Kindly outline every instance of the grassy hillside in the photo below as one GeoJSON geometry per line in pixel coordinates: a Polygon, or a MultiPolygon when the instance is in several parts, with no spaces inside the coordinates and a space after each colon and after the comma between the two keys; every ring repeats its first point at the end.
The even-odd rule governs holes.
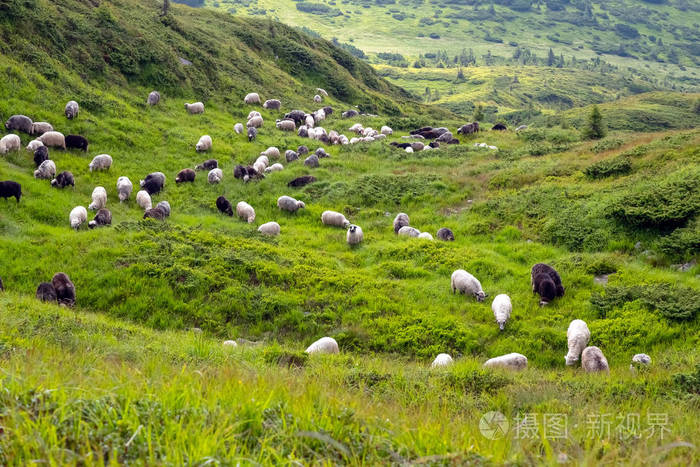
{"type": "MultiPolygon", "coordinates": [[[[35,28],[7,20],[2,23],[5,51],[0,57],[0,121],[17,112],[54,124],[57,130],[89,138],[90,152],[49,150],[59,170],[72,170],[77,186],[60,191],[32,177],[33,161],[25,149],[0,157],[0,180],[16,180],[24,186],[22,202],[0,201],[0,275],[7,290],[0,294],[1,463],[20,465],[36,459],[58,464],[255,462],[356,463],[556,463],[564,455],[575,463],[646,461],[670,465],[698,463],[697,426],[700,267],[691,262],[699,256],[700,130],[680,124],[656,133],[613,131],[602,141],[583,141],[578,129],[535,123],[526,133],[486,132],[463,139],[460,145],[409,154],[381,142],[349,147],[330,147],[318,170],[295,162],[255,183],[233,179],[234,164],[253,162],[266,147],[294,148],[311,142],[277,130],[272,122],[295,105],[313,109],[308,97],[319,84],[328,87],[330,76],[292,78],[263,52],[249,76],[264,68],[278,78],[256,84],[274,96],[290,94],[280,113],[240,104],[249,81],[225,81],[229,61],[203,68],[213,81],[205,114],[188,116],[182,104],[197,97],[195,79],[185,73],[171,90],[108,64],[87,76],[70,51],[50,61],[56,74],[50,77],[33,60],[35,28]],[[490,441],[480,434],[478,420],[488,410],[500,410],[512,421],[527,413],[568,415],[571,429],[567,439],[539,437],[490,441]],[[564,365],[567,325],[575,317],[588,321],[593,343],[603,349],[613,369],[609,377],[591,377],[564,365]],[[173,216],[164,223],[144,219],[134,199],[119,204],[114,184],[123,174],[135,182],[157,169],[167,175],[165,190],[153,199],[170,201],[173,216]],[[668,414],[666,438],[628,433],[588,437],[590,414],[641,414],[641,429],[650,429],[655,412],[668,414]],[[87,206],[94,186],[106,187],[114,226],[97,230],[70,230],[67,216],[75,205],[87,206]],[[542,260],[561,272],[567,295],[542,309],[530,290],[530,267],[542,260]],[[34,300],[35,287],[58,271],[67,272],[77,286],[77,306],[69,311],[34,300]],[[432,234],[445,225],[455,232],[456,242],[425,241],[394,236],[391,223],[395,213],[408,212],[413,226],[432,234]],[[450,274],[459,267],[476,274],[490,297],[483,303],[449,293],[450,274]],[[210,157],[218,159],[225,175],[221,185],[209,185],[203,172],[193,184],[174,184],[175,173],[210,157]],[[349,249],[344,230],[322,226],[319,215],[326,209],[341,211],[365,231],[364,243],[349,249]],[[531,368],[517,375],[481,369],[484,359],[510,352],[525,353],[531,368]],[[253,225],[218,214],[214,202],[222,193],[234,204],[245,199],[258,214],[253,225]],[[495,324],[489,301],[500,292],[511,295],[514,315],[503,333],[495,324]],[[231,129],[252,110],[261,110],[266,122],[253,144],[231,129]],[[309,359],[301,351],[324,334],[340,342],[341,356],[309,359]],[[281,213],[274,203],[283,193],[305,201],[307,208],[295,214],[281,213]],[[630,358],[640,351],[653,356],[649,372],[629,373],[630,358]],[[115,160],[109,172],[88,172],[88,162],[101,152],[115,160]],[[438,352],[450,352],[457,364],[440,372],[427,369],[438,352]],[[68,122],[63,115],[64,102],[74,97],[83,105],[79,118],[68,122]],[[255,227],[273,219],[281,225],[280,237],[262,237],[255,227]],[[259,344],[226,353],[219,342],[234,337],[259,344]],[[289,179],[312,173],[319,181],[299,190],[286,187],[289,179]],[[215,142],[210,154],[196,154],[194,144],[205,133],[215,142]],[[145,98],[155,86],[163,91],[160,105],[147,108],[145,98]],[[478,141],[498,146],[497,151],[474,148],[478,141]],[[295,98],[290,82],[305,86],[295,98]],[[185,330],[193,326],[204,330],[199,336],[185,330]]],[[[380,115],[344,121],[335,113],[323,125],[343,132],[356,120],[371,127],[393,126],[396,141],[410,129],[427,124],[457,126],[458,122],[401,99],[402,91],[378,79],[382,92],[351,78],[358,96],[329,99],[337,107],[371,101],[380,115]]],[[[189,34],[209,40],[208,20],[224,29],[217,50],[225,50],[227,24],[247,24],[209,11],[187,22],[192,10],[175,6],[172,18],[192,28],[189,34]]],[[[668,93],[621,102],[618,107],[678,108],[672,119],[691,114],[693,96],[668,93]]],[[[104,2],[97,10],[108,10],[118,29],[138,24],[138,3],[104,2]]],[[[45,8],[68,8],[54,30],[57,37],[69,37],[68,20],[85,4],[70,2],[43,6],[30,14],[47,14],[45,8]]],[[[191,51],[200,43],[156,25],[152,44],[178,41],[191,51]]],[[[322,63],[338,66],[319,49],[309,49],[322,63]]]]}

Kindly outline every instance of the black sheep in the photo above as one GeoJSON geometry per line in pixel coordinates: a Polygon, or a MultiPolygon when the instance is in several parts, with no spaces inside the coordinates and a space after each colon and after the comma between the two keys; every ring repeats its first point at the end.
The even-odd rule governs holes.
{"type": "Polygon", "coordinates": [[[149,195],[153,195],[159,193],[163,189],[165,181],[165,177],[162,173],[156,172],[157,173],[152,173],[146,176],[145,180],[142,180],[140,185],[147,191],[149,195]]]}
{"type": "Polygon", "coordinates": [[[360,113],[353,109],[351,109],[342,113],[342,118],[350,118],[358,116],[359,114],[360,113]]]}
{"type": "Polygon", "coordinates": [[[22,115],[14,115],[9,118],[5,124],[6,130],[14,130],[21,131],[28,134],[31,134],[33,121],[29,117],[22,115]]]}
{"type": "Polygon", "coordinates": [[[89,229],[93,229],[96,227],[102,226],[111,225],[112,219],[112,214],[107,208],[103,208],[98,211],[93,220],[88,223],[89,229]]]}
{"type": "Polygon", "coordinates": [[[66,149],[80,149],[86,152],[88,149],[88,141],[85,137],[78,135],[65,135],[65,145],[66,149]]]}
{"type": "Polygon", "coordinates": [[[157,206],[156,208],[149,209],[145,211],[143,218],[144,219],[152,218],[153,219],[163,221],[166,217],[166,215],[165,210],[157,206]]]}
{"type": "Polygon", "coordinates": [[[301,176],[294,179],[289,182],[287,186],[290,187],[302,187],[308,184],[316,181],[316,177],[309,175],[304,175],[306,176],[301,176]]]}
{"type": "Polygon", "coordinates": [[[292,111],[284,115],[284,118],[294,120],[295,124],[298,126],[302,125],[305,119],[306,113],[300,110],[292,110],[292,111]]]}
{"type": "Polygon", "coordinates": [[[60,272],[55,274],[52,279],[52,284],[55,290],[58,303],[71,307],[75,304],[76,296],[75,286],[70,279],[65,273],[60,272]]]}
{"type": "Polygon", "coordinates": [[[300,146],[299,146],[296,152],[300,155],[303,155],[309,153],[309,150],[307,146],[303,145],[302,145],[300,146]]]}
{"type": "Polygon", "coordinates": [[[176,184],[182,183],[185,182],[193,182],[195,181],[196,173],[194,170],[188,168],[180,171],[177,175],[175,179],[176,184]]]}
{"type": "Polygon", "coordinates": [[[65,171],[58,174],[55,179],[51,180],[51,186],[59,188],[63,188],[69,185],[75,187],[74,177],[72,173],[68,171],[65,171]]]}
{"type": "Polygon", "coordinates": [[[533,293],[539,294],[541,298],[540,305],[544,306],[556,298],[564,296],[565,290],[562,284],[560,276],[555,269],[548,265],[542,263],[538,263],[532,267],[531,274],[531,280],[533,289],[533,293]]]}
{"type": "Polygon", "coordinates": [[[241,165],[236,165],[234,169],[234,177],[237,179],[244,179],[247,175],[247,171],[245,166],[241,165]]]}
{"type": "Polygon", "coordinates": [[[49,155],[48,148],[45,146],[39,146],[34,152],[34,161],[37,168],[41,165],[42,162],[49,159],[49,155]]]}
{"type": "Polygon", "coordinates": [[[195,166],[195,170],[211,170],[217,168],[218,168],[218,161],[215,159],[209,159],[195,166]]]}
{"type": "Polygon", "coordinates": [[[56,291],[52,283],[47,282],[43,282],[39,284],[36,293],[36,298],[41,301],[46,302],[57,302],[57,296],[56,291]]]}
{"type": "Polygon", "coordinates": [[[435,149],[440,147],[440,143],[436,141],[434,141],[430,143],[429,144],[430,147],[435,149]]]}
{"type": "Polygon", "coordinates": [[[255,140],[257,136],[258,131],[257,130],[255,127],[251,127],[247,129],[247,134],[249,142],[251,142],[255,140]]]}
{"type": "Polygon", "coordinates": [[[0,197],[5,199],[15,197],[18,204],[22,195],[21,185],[19,183],[12,181],[2,181],[0,184],[0,197]]]}
{"type": "Polygon", "coordinates": [[[507,128],[505,124],[501,123],[498,123],[492,127],[492,130],[499,131],[503,131],[507,130],[507,128]]]}
{"type": "Polygon", "coordinates": [[[233,216],[233,209],[231,203],[223,196],[219,196],[216,201],[216,205],[218,210],[221,212],[230,216],[233,216]]]}
{"type": "Polygon", "coordinates": [[[440,228],[437,232],[437,235],[438,239],[445,241],[454,241],[454,235],[450,228],[442,227],[444,228],[440,228]]]}
{"type": "Polygon", "coordinates": [[[326,106],[324,108],[323,106],[324,113],[327,115],[325,116],[330,116],[333,112],[333,108],[330,106],[326,106]]]}

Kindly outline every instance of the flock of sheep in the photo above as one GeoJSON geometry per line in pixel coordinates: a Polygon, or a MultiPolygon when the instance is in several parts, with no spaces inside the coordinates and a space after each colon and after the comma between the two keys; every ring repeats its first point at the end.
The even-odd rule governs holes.
{"type": "MultiPolygon", "coordinates": [[[[88,140],[80,135],[63,135],[46,122],[35,122],[23,115],[14,115],[5,123],[6,129],[20,131],[37,137],[27,145],[27,150],[33,153],[36,167],[34,178],[51,180],[51,185],[58,188],[75,185],[74,175],[66,170],[56,175],[56,165],[49,157],[48,148],[88,150],[88,140]]],[[[351,144],[381,140],[393,134],[393,130],[385,125],[379,131],[356,124],[348,129],[359,136],[350,139],[334,131],[328,132],[317,125],[334,111],[329,105],[310,114],[297,110],[288,113],[274,125],[281,131],[297,131],[299,135],[327,144],[351,144]]],[[[565,360],[567,365],[575,365],[580,358],[582,367],[586,372],[609,372],[608,362],[599,347],[589,346],[590,332],[585,322],[577,319],[571,322],[567,332],[568,350],[565,360]]],[[[139,181],[141,190],[136,193],[136,202],[144,211],[143,217],[162,220],[170,216],[171,208],[167,201],[161,201],[153,209],[151,196],[164,190],[166,175],[155,171],[139,181]]],[[[533,292],[539,295],[542,307],[565,293],[560,276],[551,266],[540,263],[532,267],[531,278],[533,292]]],[[[409,152],[439,148],[440,143],[456,144],[460,143],[447,128],[424,127],[413,131],[406,137],[417,140],[411,143],[390,143],[409,152]],[[419,141],[426,139],[435,140],[428,144],[419,141]]],[[[71,306],[75,303],[75,286],[65,273],[57,273],[50,282],[42,282],[35,293],[38,299],[71,306]]],[[[277,147],[270,147],[259,156],[251,166],[236,165],[233,176],[247,182],[284,169],[281,163],[270,164],[270,159],[281,158],[281,153],[277,147]]],[[[481,303],[487,296],[478,279],[465,270],[458,269],[451,275],[451,292],[471,296],[481,303]]],[[[362,228],[353,224],[341,213],[327,210],[322,213],[321,221],[324,225],[346,229],[346,242],[352,246],[360,244],[364,238],[362,228]]],[[[207,181],[212,184],[220,183],[224,175],[216,159],[209,159],[191,168],[182,169],[175,177],[176,184],[195,181],[197,171],[208,170],[207,181]]],[[[99,185],[92,191],[92,201],[87,208],[97,212],[87,226],[93,228],[112,224],[112,214],[107,208],[107,190],[99,185]]],[[[504,330],[512,312],[512,302],[507,294],[499,294],[492,300],[492,310],[500,330],[504,330]]],[[[433,235],[411,226],[408,214],[398,213],[393,222],[394,234],[432,240],[433,235]]],[[[527,357],[516,352],[487,360],[483,366],[519,369],[527,368],[527,357]]],[[[339,353],[338,344],[332,337],[323,337],[307,348],[306,353],[339,353]]],[[[251,111],[246,125],[248,141],[254,141],[264,122],[260,112],[251,111]]],[[[292,213],[305,208],[305,203],[284,194],[277,199],[278,209],[292,213]]],[[[0,154],[21,150],[21,140],[17,134],[9,134],[0,139],[0,154]]],[[[22,195],[21,185],[13,181],[1,181],[0,198],[15,197],[18,203],[22,195]]],[[[120,202],[128,200],[133,192],[133,184],[126,176],[120,176],[115,184],[120,202]]],[[[76,230],[87,221],[88,213],[84,206],[76,206],[69,214],[69,225],[76,230]]],[[[241,200],[236,206],[236,216],[249,223],[256,222],[255,208],[241,200]]],[[[93,157],[88,170],[109,170],[113,162],[111,155],[101,154],[93,157]]],[[[305,159],[304,164],[309,168],[319,167],[319,159],[330,156],[320,147],[305,159]]],[[[218,211],[229,216],[234,214],[232,203],[222,195],[214,202],[218,211]]],[[[278,222],[270,221],[259,225],[258,232],[268,235],[279,235],[281,230],[278,222]]],[[[290,163],[309,153],[308,147],[301,146],[295,150],[286,150],[285,159],[290,163]]],[[[195,145],[197,153],[211,150],[213,144],[211,136],[203,135],[195,145]]],[[[79,103],[70,100],[65,107],[65,116],[71,120],[79,115],[79,103]]],[[[314,176],[306,175],[288,182],[290,187],[303,186],[316,180],[314,176]]],[[[455,241],[454,233],[444,226],[435,233],[441,241],[455,241]]],[[[185,108],[191,115],[204,113],[204,103],[185,103],[185,108]]],[[[453,363],[450,355],[442,353],[431,363],[434,368],[453,363]]],[[[479,133],[478,121],[459,127],[457,134],[479,133]]],[[[244,97],[244,104],[259,105],[262,101],[256,92],[244,97]]],[[[279,110],[282,103],[275,98],[262,103],[263,108],[279,110]]],[[[161,96],[156,90],[147,97],[147,104],[153,106],[160,102],[161,96]]],[[[646,354],[634,355],[633,362],[643,364],[651,363],[646,354]]],[[[320,103],[328,94],[319,88],[313,102],[320,103]]],[[[350,110],[342,113],[343,119],[358,116],[358,111],[350,110]]],[[[243,132],[244,126],[238,122],[233,129],[239,134],[243,132]]],[[[236,346],[235,341],[225,341],[225,346],[236,346]]],[[[505,126],[496,125],[492,130],[505,130],[505,126]]]]}

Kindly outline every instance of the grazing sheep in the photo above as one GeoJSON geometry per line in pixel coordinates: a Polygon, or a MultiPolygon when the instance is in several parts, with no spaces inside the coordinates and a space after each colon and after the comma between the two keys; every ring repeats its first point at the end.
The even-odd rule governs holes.
{"type": "Polygon", "coordinates": [[[350,226],[350,222],[347,220],[343,214],[338,212],[327,210],[322,213],[321,218],[323,224],[331,226],[347,228],[350,226]]]}
{"type": "Polygon", "coordinates": [[[215,169],[210,170],[207,177],[208,183],[212,184],[216,184],[220,183],[223,177],[223,172],[222,170],[218,168],[213,168],[215,169]]]}
{"type": "Polygon", "coordinates": [[[276,147],[268,147],[266,150],[260,153],[261,156],[265,156],[269,158],[279,158],[280,156],[280,150],[276,147]]]}
{"type": "Polygon", "coordinates": [[[330,116],[333,112],[333,108],[330,106],[326,106],[322,108],[322,109],[326,115],[326,116],[330,116]]]}
{"type": "Polygon", "coordinates": [[[459,291],[459,293],[474,296],[478,302],[483,302],[486,296],[479,281],[473,275],[462,269],[455,270],[451,277],[451,289],[453,294],[459,291]]]}
{"type": "Polygon", "coordinates": [[[61,133],[56,131],[50,131],[43,134],[37,139],[41,141],[46,147],[58,147],[66,150],[65,136],[61,133]]]}
{"type": "Polygon", "coordinates": [[[454,235],[450,228],[442,227],[444,228],[440,228],[437,232],[437,238],[444,241],[454,241],[454,235]]]}
{"type": "Polygon", "coordinates": [[[304,175],[306,176],[301,176],[294,179],[289,182],[288,182],[287,186],[290,187],[302,187],[306,185],[314,182],[317,180],[316,177],[309,175],[304,175]]]}
{"type": "Polygon", "coordinates": [[[454,139],[453,135],[451,132],[447,131],[439,136],[435,141],[440,142],[448,143],[454,139]]]}
{"type": "Polygon", "coordinates": [[[28,152],[34,153],[39,147],[44,147],[44,146],[43,142],[38,139],[35,139],[29,142],[26,148],[28,152]]]}
{"type": "Polygon", "coordinates": [[[322,101],[322,97],[318,94],[313,97],[313,101],[316,103],[321,103],[322,101]]]}
{"type": "Polygon", "coordinates": [[[329,158],[330,156],[325,150],[324,148],[320,147],[318,147],[314,154],[320,159],[321,158],[329,158]]]}
{"type": "Polygon", "coordinates": [[[33,157],[35,165],[37,168],[45,161],[49,159],[49,155],[48,148],[44,146],[39,146],[34,153],[34,157],[33,157]]]}
{"type": "Polygon", "coordinates": [[[13,115],[6,121],[5,126],[6,129],[11,131],[14,130],[23,132],[29,134],[33,134],[32,129],[33,121],[28,117],[24,115],[13,115]]]}
{"type": "Polygon", "coordinates": [[[339,348],[336,340],[330,337],[323,337],[310,345],[305,351],[306,353],[311,354],[319,353],[322,354],[339,354],[339,348]]]}
{"type": "Polygon", "coordinates": [[[355,110],[351,109],[346,111],[341,114],[342,118],[352,118],[358,116],[359,114],[360,113],[355,110]]]}
{"type": "Polygon", "coordinates": [[[113,160],[111,156],[107,154],[102,154],[94,157],[89,165],[89,171],[105,170],[109,170],[112,164],[113,160]]]}
{"type": "Polygon", "coordinates": [[[51,182],[51,186],[59,188],[63,188],[69,185],[75,187],[75,183],[73,174],[68,171],[63,171],[56,176],[51,182]]]}
{"type": "Polygon", "coordinates": [[[505,294],[498,294],[494,299],[492,303],[492,310],[494,314],[495,318],[500,330],[503,331],[506,323],[509,319],[511,315],[512,311],[512,305],[511,300],[509,296],[505,294]]]}
{"type": "Polygon", "coordinates": [[[286,150],[285,153],[285,158],[288,163],[299,159],[299,154],[296,152],[292,150],[286,150]]]}
{"type": "Polygon", "coordinates": [[[255,127],[249,127],[247,131],[247,135],[249,142],[251,142],[255,140],[257,136],[258,131],[257,130],[255,127]]]}
{"type": "Polygon", "coordinates": [[[46,122],[34,122],[32,125],[31,132],[30,134],[39,136],[49,131],[54,131],[53,127],[50,123],[46,122]]]}
{"type": "Polygon", "coordinates": [[[8,134],[0,139],[0,154],[6,154],[11,151],[19,151],[21,147],[21,141],[20,137],[14,134],[8,134]]]}
{"type": "Polygon", "coordinates": [[[527,368],[528,359],[524,355],[517,353],[512,353],[493,358],[486,361],[483,366],[489,368],[502,368],[512,370],[522,370],[527,368]]]}
{"type": "Polygon", "coordinates": [[[531,281],[533,292],[539,294],[541,298],[540,305],[545,306],[555,298],[564,296],[565,289],[562,285],[561,278],[555,269],[548,265],[542,263],[538,263],[532,267],[531,274],[531,281]]]}
{"type": "Polygon", "coordinates": [[[46,282],[41,282],[38,287],[35,294],[37,299],[43,302],[57,302],[57,296],[56,291],[52,283],[46,282]]]}
{"type": "Polygon", "coordinates": [[[195,166],[195,170],[199,171],[202,170],[210,170],[218,168],[218,161],[215,159],[209,159],[195,166]]]}
{"type": "Polygon", "coordinates": [[[294,131],[296,130],[296,126],[294,121],[292,120],[279,120],[276,122],[276,126],[279,130],[286,131],[294,131]]]}
{"type": "Polygon", "coordinates": [[[175,180],[176,184],[187,182],[195,182],[196,173],[193,169],[187,168],[180,171],[176,176],[175,180]]]}
{"type": "Polygon", "coordinates": [[[253,207],[247,203],[242,201],[237,204],[236,209],[236,213],[238,217],[243,219],[250,223],[254,222],[256,215],[253,207]]]}
{"type": "Polygon", "coordinates": [[[305,208],[305,203],[288,196],[280,196],[277,201],[277,206],[282,210],[294,213],[299,209],[305,208]]]}
{"type": "Polygon", "coordinates": [[[260,112],[256,111],[252,111],[248,113],[247,120],[250,120],[255,117],[260,117],[262,116],[260,112]]]}
{"type": "Polygon", "coordinates": [[[258,232],[267,235],[271,235],[275,236],[280,234],[280,226],[277,222],[271,221],[273,222],[268,222],[263,224],[258,228],[258,232]]]}
{"type": "Polygon", "coordinates": [[[147,175],[145,179],[140,181],[140,186],[146,190],[149,195],[157,194],[163,189],[166,179],[165,175],[161,172],[155,172],[147,175]]]}
{"type": "Polygon", "coordinates": [[[137,204],[144,210],[148,210],[152,208],[152,202],[150,194],[145,190],[141,190],[137,192],[136,199],[137,204]]]}
{"type": "Polygon", "coordinates": [[[577,363],[584,349],[588,344],[590,337],[590,333],[589,329],[584,321],[579,319],[574,319],[570,324],[567,331],[567,336],[568,352],[565,358],[566,365],[571,366],[577,363]]]}
{"type": "Polygon", "coordinates": [[[152,219],[160,221],[162,221],[167,217],[164,210],[158,207],[154,208],[145,210],[143,217],[143,219],[152,219]]]}
{"type": "Polygon", "coordinates": [[[315,127],[316,122],[313,115],[309,114],[310,115],[306,115],[304,121],[305,126],[309,128],[310,129],[315,127]]]}
{"type": "Polygon", "coordinates": [[[261,100],[258,94],[256,93],[250,93],[246,95],[244,99],[244,103],[249,105],[256,104],[260,104],[261,100]]]}
{"type": "Polygon", "coordinates": [[[212,140],[210,136],[208,135],[203,135],[195,146],[196,151],[198,152],[202,152],[211,150],[212,146],[212,140]]]}
{"type": "Polygon", "coordinates": [[[317,88],[316,91],[319,94],[324,97],[328,97],[328,93],[323,89],[321,88],[317,88]]]}
{"type": "Polygon", "coordinates": [[[84,137],[80,135],[69,135],[71,134],[65,136],[65,143],[66,149],[80,149],[87,153],[88,147],[88,140],[84,137]]]}
{"type": "Polygon", "coordinates": [[[233,209],[231,203],[223,196],[219,196],[216,200],[216,206],[219,211],[230,216],[233,216],[233,209]]]}
{"type": "Polygon", "coordinates": [[[111,225],[112,219],[112,215],[110,211],[105,208],[101,208],[96,214],[93,220],[88,223],[88,227],[91,229],[102,226],[111,225]]]}
{"type": "Polygon", "coordinates": [[[263,108],[273,110],[279,110],[281,107],[281,101],[277,99],[269,99],[271,100],[266,100],[263,105],[263,108]]]}
{"type": "Polygon", "coordinates": [[[492,130],[499,131],[503,131],[507,130],[507,128],[505,124],[501,123],[498,123],[492,127],[492,130]]]}
{"type": "Polygon", "coordinates": [[[479,132],[479,124],[478,122],[474,122],[472,123],[466,124],[459,128],[457,132],[457,134],[462,134],[466,135],[473,134],[479,132]]]}
{"type": "Polygon", "coordinates": [[[56,173],[56,168],[55,163],[51,160],[44,160],[41,164],[34,172],[34,177],[38,179],[46,179],[50,180],[54,178],[56,173]]]}
{"type": "Polygon", "coordinates": [[[154,90],[155,91],[150,92],[148,97],[147,100],[147,104],[151,106],[156,106],[159,102],[161,97],[159,92],[154,90]]]}
{"type": "Polygon", "coordinates": [[[436,141],[434,141],[429,143],[428,148],[436,149],[440,147],[440,143],[436,141]]]}
{"type": "Polygon", "coordinates": [[[312,114],[314,119],[315,124],[317,124],[322,121],[326,119],[326,115],[324,110],[323,109],[319,109],[312,114]]]}
{"type": "Polygon", "coordinates": [[[128,199],[133,189],[133,185],[129,178],[124,176],[118,177],[117,184],[116,184],[118,195],[120,202],[122,202],[128,199]]]}
{"type": "Polygon", "coordinates": [[[284,169],[284,167],[283,165],[279,163],[276,163],[266,168],[265,171],[267,173],[275,172],[280,171],[284,169]]]}
{"type": "Polygon", "coordinates": [[[408,226],[404,226],[399,229],[398,234],[399,235],[404,236],[408,236],[416,238],[420,236],[420,231],[412,227],[408,226]]]}
{"type": "Polygon", "coordinates": [[[242,167],[244,166],[237,166],[234,170],[234,176],[237,178],[242,178],[245,183],[251,180],[258,180],[264,178],[264,172],[259,172],[252,166],[242,167]]]}
{"type": "Polygon", "coordinates": [[[318,168],[320,164],[319,163],[318,155],[317,157],[314,153],[312,155],[306,158],[304,162],[304,165],[311,168],[318,168]]]}
{"type": "Polygon", "coordinates": [[[430,233],[426,232],[421,232],[418,236],[417,238],[424,239],[426,239],[432,241],[434,240],[433,236],[430,233]]]}
{"type": "Polygon", "coordinates": [[[358,226],[353,224],[348,227],[346,237],[347,243],[352,246],[360,244],[363,240],[363,230],[358,226]]]}
{"type": "Polygon", "coordinates": [[[362,134],[364,130],[364,127],[359,123],[354,123],[350,128],[349,126],[348,131],[351,131],[357,134],[362,134]]]}
{"type": "Polygon", "coordinates": [[[630,370],[634,370],[639,367],[645,367],[651,364],[651,357],[646,354],[643,353],[639,354],[635,354],[632,359],[632,363],[630,366],[630,370]]]}
{"type": "Polygon", "coordinates": [[[4,199],[15,197],[18,204],[22,195],[21,185],[19,183],[12,181],[2,181],[0,184],[0,196],[4,199]]]}
{"type": "Polygon", "coordinates": [[[297,125],[301,125],[304,121],[306,117],[306,112],[299,110],[292,110],[292,111],[284,115],[284,118],[294,120],[297,125]]]}
{"type": "Polygon", "coordinates": [[[388,136],[393,134],[393,132],[392,128],[389,127],[385,125],[381,127],[380,132],[382,134],[388,136]]]}
{"type": "Polygon", "coordinates": [[[201,102],[191,103],[185,103],[184,105],[186,110],[191,114],[202,114],[204,111],[204,104],[201,102]]]}
{"type": "Polygon", "coordinates": [[[93,189],[92,196],[92,202],[87,209],[93,210],[97,210],[101,209],[105,207],[107,202],[107,193],[104,187],[99,186],[93,189]]]}
{"type": "Polygon", "coordinates": [[[431,368],[445,367],[450,365],[454,362],[453,361],[452,357],[448,354],[444,353],[442,353],[437,355],[437,356],[431,364],[431,368]]]}
{"type": "Polygon", "coordinates": [[[425,144],[419,141],[417,141],[411,144],[411,149],[412,147],[413,151],[421,151],[425,148],[425,144]]]}
{"type": "Polygon", "coordinates": [[[305,125],[299,127],[297,134],[300,137],[305,138],[309,137],[308,129],[309,128],[305,125]]]}
{"type": "Polygon", "coordinates": [[[253,167],[257,173],[264,173],[267,167],[267,166],[264,162],[260,161],[256,161],[253,165],[253,167]]]}
{"type": "Polygon", "coordinates": [[[243,132],[244,128],[243,124],[241,123],[236,123],[234,126],[234,130],[237,134],[241,134],[243,132]]]}
{"type": "Polygon", "coordinates": [[[409,226],[410,224],[409,216],[407,214],[403,213],[398,213],[393,222],[393,226],[395,234],[398,234],[399,230],[403,227],[405,226],[409,226]]]}
{"type": "Polygon", "coordinates": [[[235,340],[225,340],[222,345],[225,347],[230,348],[234,348],[238,346],[238,345],[235,340]]]}
{"type": "Polygon", "coordinates": [[[595,346],[589,346],[584,349],[581,355],[581,362],[583,370],[588,373],[599,372],[604,372],[609,373],[609,367],[608,362],[601,350],[595,346]]]}
{"type": "Polygon", "coordinates": [[[519,132],[528,129],[528,125],[520,125],[514,130],[517,132],[519,132]]]}
{"type": "Polygon", "coordinates": [[[239,179],[247,180],[248,175],[247,174],[247,170],[245,166],[239,164],[234,167],[234,178],[239,179]]]}
{"type": "Polygon", "coordinates": [[[156,206],[156,208],[160,210],[164,213],[165,217],[170,217],[171,211],[171,207],[168,201],[160,201],[156,206]]]}
{"type": "Polygon", "coordinates": [[[73,208],[69,215],[69,220],[71,228],[77,230],[83,223],[87,221],[87,210],[82,206],[78,206],[73,208]]]}
{"type": "Polygon", "coordinates": [[[77,117],[79,113],[79,106],[77,102],[72,100],[66,104],[64,112],[66,116],[69,120],[71,120],[77,117]]]}

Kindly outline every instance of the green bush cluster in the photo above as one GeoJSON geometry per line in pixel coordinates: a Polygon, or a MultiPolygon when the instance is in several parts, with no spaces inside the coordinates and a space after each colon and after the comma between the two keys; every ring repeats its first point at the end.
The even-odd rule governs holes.
{"type": "Polygon", "coordinates": [[[682,286],[661,283],[655,284],[628,286],[607,286],[604,291],[596,292],[591,295],[590,302],[602,317],[605,317],[614,310],[622,307],[627,303],[638,300],[650,311],[658,311],[662,316],[674,320],[684,320],[689,321],[695,318],[700,310],[700,293],[696,290],[682,286]]]}
{"type": "Polygon", "coordinates": [[[614,176],[627,174],[631,172],[632,166],[630,159],[623,156],[619,156],[614,158],[602,160],[595,163],[586,168],[584,172],[587,176],[593,179],[599,179],[614,176]]]}

